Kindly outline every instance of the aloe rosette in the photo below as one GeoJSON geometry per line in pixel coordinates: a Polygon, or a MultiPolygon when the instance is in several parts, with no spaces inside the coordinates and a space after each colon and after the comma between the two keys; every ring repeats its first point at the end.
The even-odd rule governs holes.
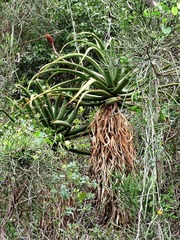
{"type": "Polygon", "coordinates": [[[133,70],[129,67],[122,67],[119,60],[116,61],[116,66],[110,66],[110,60],[114,58],[114,49],[115,43],[113,39],[105,45],[94,33],[82,32],[77,40],[79,48],[68,54],[61,54],[65,52],[67,45],[72,47],[75,41],[71,41],[65,45],[55,60],[43,66],[40,70],[31,80],[27,88],[19,85],[22,90],[24,96],[20,101],[19,106],[26,109],[27,113],[33,118],[37,117],[45,127],[50,127],[58,133],[63,133],[66,138],[69,139],[80,136],[87,133],[87,126],[82,126],[79,128],[74,128],[73,123],[77,115],[79,106],[85,106],[83,107],[108,105],[116,102],[119,104],[126,103],[132,100],[132,97],[138,85],[135,79],[135,74],[136,70],[133,70]],[[65,75],[67,79],[63,81],[57,82],[57,78],[60,79],[65,75]],[[88,37],[93,39],[92,41],[88,41],[83,37],[88,37]]]}
{"type": "MultiPolygon", "coordinates": [[[[58,58],[52,62],[47,64],[41,68],[40,72],[37,73],[30,82],[30,85],[35,82],[40,80],[48,83],[52,83],[56,77],[65,74],[69,74],[71,78],[49,87],[47,95],[65,93],[69,92],[71,96],[70,102],[74,102],[78,105],[90,106],[106,104],[110,104],[114,102],[118,102],[131,101],[133,95],[138,86],[135,76],[136,70],[133,70],[128,67],[122,67],[119,60],[115,67],[110,66],[109,61],[112,53],[111,46],[114,42],[113,38],[108,44],[104,44],[95,34],[89,33],[82,33],[77,36],[88,36],[93,37],[93,41],[89,41],[82,39],[76,40],[79,44],[79,48],[74,51],[74,52],[62,55],[62,51],[58,58]]],[[[72,46],[74,40],[65,45],[63,49],[69,45],[72,46]]]]}

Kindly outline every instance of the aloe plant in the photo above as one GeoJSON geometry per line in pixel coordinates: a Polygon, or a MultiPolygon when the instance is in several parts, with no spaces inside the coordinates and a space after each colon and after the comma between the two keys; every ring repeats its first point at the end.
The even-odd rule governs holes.
{"type": "MultiPolygon", "coordinates": [[[[76,40],[79,42],[80,48],[72,53],[62,55],[52,62],[42,67],[39,73],[36,74],[31,81],[29,86],[40,79],[47,83],[51,83],[55,77],[65,73],[68,73],[74,77],[50,87],[47,94],[54,94],[65,92],[71,92],[71,98],[70,102],[75,102],[79,105],[101,105],[105,103],[109,104],[115,102],[126,101],[130,101],[134,91],[139,87],[135,78],[136,69],[130,69],[130,67],[122,67],[120,61],[116,63],[115,67],[109,66],[109,55],[111,52],[111,42],[106,45],[94,34],[90,33],[80,33],[79,35],[87,35],[94,38],[94,42],[88,41],[82,39],[76,40]],[[81,54],[81,49],[87,48],[86,52],[81,54]]],[[[72,41],[65,45],[73,44],[73,41],[72,41]]]]}
{"type": "MultiPolygon", "coordinates": [[[[77,129],[73,126],[73,122],[77,115],[79,107],[74,103],[68,104],[71,98],[69,92],[65,93],[66,92],[62,92],[55,94],[50,94],[49,90],[45,90],[43,86],[40,81],[36,81],[33,86],[36,90],[28,89],[20,85],[17,86],[22,90],[23,96],[14,106],[23,114],[27,114],[33,119],[35,119],[40,122],[44,126],[53,130],[54,135],[62,134],[64,141],[67,139],[71,139],[75,138],[81,134],[81,136],[88,134],[87,126],[82,126],[77,129]]],[[[71,151],[80,152],[80,150],[74,149],[70,149],[71,151]]],[[[83,150],[82,154],[87,154],[87,152],[83,150]]]]}
{"type": "MultiPolygon", "coordinates": [[[[100,110],[97,113],[94,120],[90,125],[92,138],[92,144],[90,166],[91,177],[97,180],[98,184],[97,195],[99,211],[102,219],[106,219],[104,223],[111,221],[118,225],[129,221],[128,213],[124,213],[117,205],[116,195],[111,189],[112,176],[117,170],[123,174],[131,172],[133,168],[133,164],[135,153],[132,138],[132,130],[127,120],[120,112],[118,105],[130,101],[138,86],[135,76],[136,70],[129,67],[122,67],[119,60],[115,64],[117,65],[112,67],[109,63],[109,59],[114,57],[114,52],[111,48],[114,44],[113,40],[106,45],[95,35],[91,33],[81,33],[78,37],[85,36],[93,38],[93,41],[78,39],[75,45],[79,44],[79,49],[75,49],[73,53],[64,54],[60,53],[58,58],[52,62],[45,65],[40,70],[30,81],[28,88],[20,86],[25,96],[21,100],[19,105],[27,111],[31,117],[38,117],[42,124],[53,129],[58,133],[62,133],[66,139],[70,139],[82,136],[86,131],[88,126],[83,126],[77,129],[73,127],[73,121],[76,117],[79,106],[100,106],[100,110]],[[70,77],[66,80],[62,82],[54,84],[55,77],[68,73],[70,77]],[[31,92],[35,87],[36,93],[31,92]]],[[[70,41],[64,48],[69,45],[73,45],[75,41],[70,41]]]]}
{"type": "Polygon", "coordinates": [[[113,39],[105,45],[95,34],[85,32],[78,35],[75,46],[79,46],[73,53],[63,54],[64,48],[75,43],[74,41],[67,43],[59,54],[56,60],[45,65],[40,70],[31,80],[27,89],[22,88],[28,100],[24,100],[24,105],[31,116],[38,115],[40,120],[44,125],[52,128],[59,132],[63,133],[66,139],[71,139],[74,137],[79,137],[87,130],[87,126],[83,126],[78,129],[72,127],[79,106],[91,107],[92,106],[99,106],[100,108],[90,126],[92,138],[92,144],[90,164],[90,168],[91,176],[97,180],[98,184],[97,196],[100,214],[104,223],[113,222],[117,224],[126,224],[129,220],[129,216],[127,212],[123,212],[117,205],[116,193],[113,192],[111,188],[112,175],[117,171],[127,174],[133,171],[133,163],[135,156],[132,128],[120,111],[121,104],[128,104],[132,99],[134,93],[139,94],[139,86],[144,83],[141,79],[138,83],[135,77],[136,69],[131,69],[128,65],[125,67],[121,65],[121,61],[117,60],[114,65],[110,64],[111,59],[114,59],[114,54],[115,43],[113,39]],[[59,79],[64,74],[70,76],[65,81],[57,83],[53,83],[57,75],[59,79]],[[34,95],[29,91],[37,86],[38,92],[34,95]],[[84,37],[92,38],[92,41],[87,41],[84,37]],[[51,99],[56,102],[52,106],[51,99]]]}

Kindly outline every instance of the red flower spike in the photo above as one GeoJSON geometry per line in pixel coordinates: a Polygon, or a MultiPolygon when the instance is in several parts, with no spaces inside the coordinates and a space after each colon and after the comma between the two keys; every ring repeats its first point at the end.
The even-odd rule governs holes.
{"type": "Polygon", "coordinates": [[[49,34],[45,34],[45,36],[47,40],[51,45],[52,47],[54,45],[54,41],[51,35],[49,34]]]}
{"type": "Polygon", "coordinates": [[[54,41],[51,35],[47,33],[46,35],[45,33],[45,36],[48,42],[49,42],[53,49],[55,54],[59,57],[59,56],[56,50],[54,45],[54,41]]]}

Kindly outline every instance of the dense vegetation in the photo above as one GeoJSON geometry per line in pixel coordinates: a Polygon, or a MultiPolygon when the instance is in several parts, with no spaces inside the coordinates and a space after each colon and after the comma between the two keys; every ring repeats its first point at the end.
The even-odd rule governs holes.
{"type": "Polygon", "coordinates": [[[163,1],[152,7],[138,0],[113,0],[109,1],[95,0],[60,0],[46,1],[12,0],[0,2],[1,35],[0,42],[0,143],[0,239],[52,239],[137,239],[151,239],[170,240],[179,239],[179,183],[178,179],[179,167],[179,55],[179,27],[180,3],[175,0],[163,1]]]}

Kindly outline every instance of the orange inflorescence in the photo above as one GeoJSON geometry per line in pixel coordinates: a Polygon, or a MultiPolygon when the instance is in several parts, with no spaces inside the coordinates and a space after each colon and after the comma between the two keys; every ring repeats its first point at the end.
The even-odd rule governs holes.
{"type": "Polygon", "coordinates": [[[45,36],[48,42],[52,45],[54,44],[54,41],[51,35],[49,34],[45,34],[45,36]]]}

